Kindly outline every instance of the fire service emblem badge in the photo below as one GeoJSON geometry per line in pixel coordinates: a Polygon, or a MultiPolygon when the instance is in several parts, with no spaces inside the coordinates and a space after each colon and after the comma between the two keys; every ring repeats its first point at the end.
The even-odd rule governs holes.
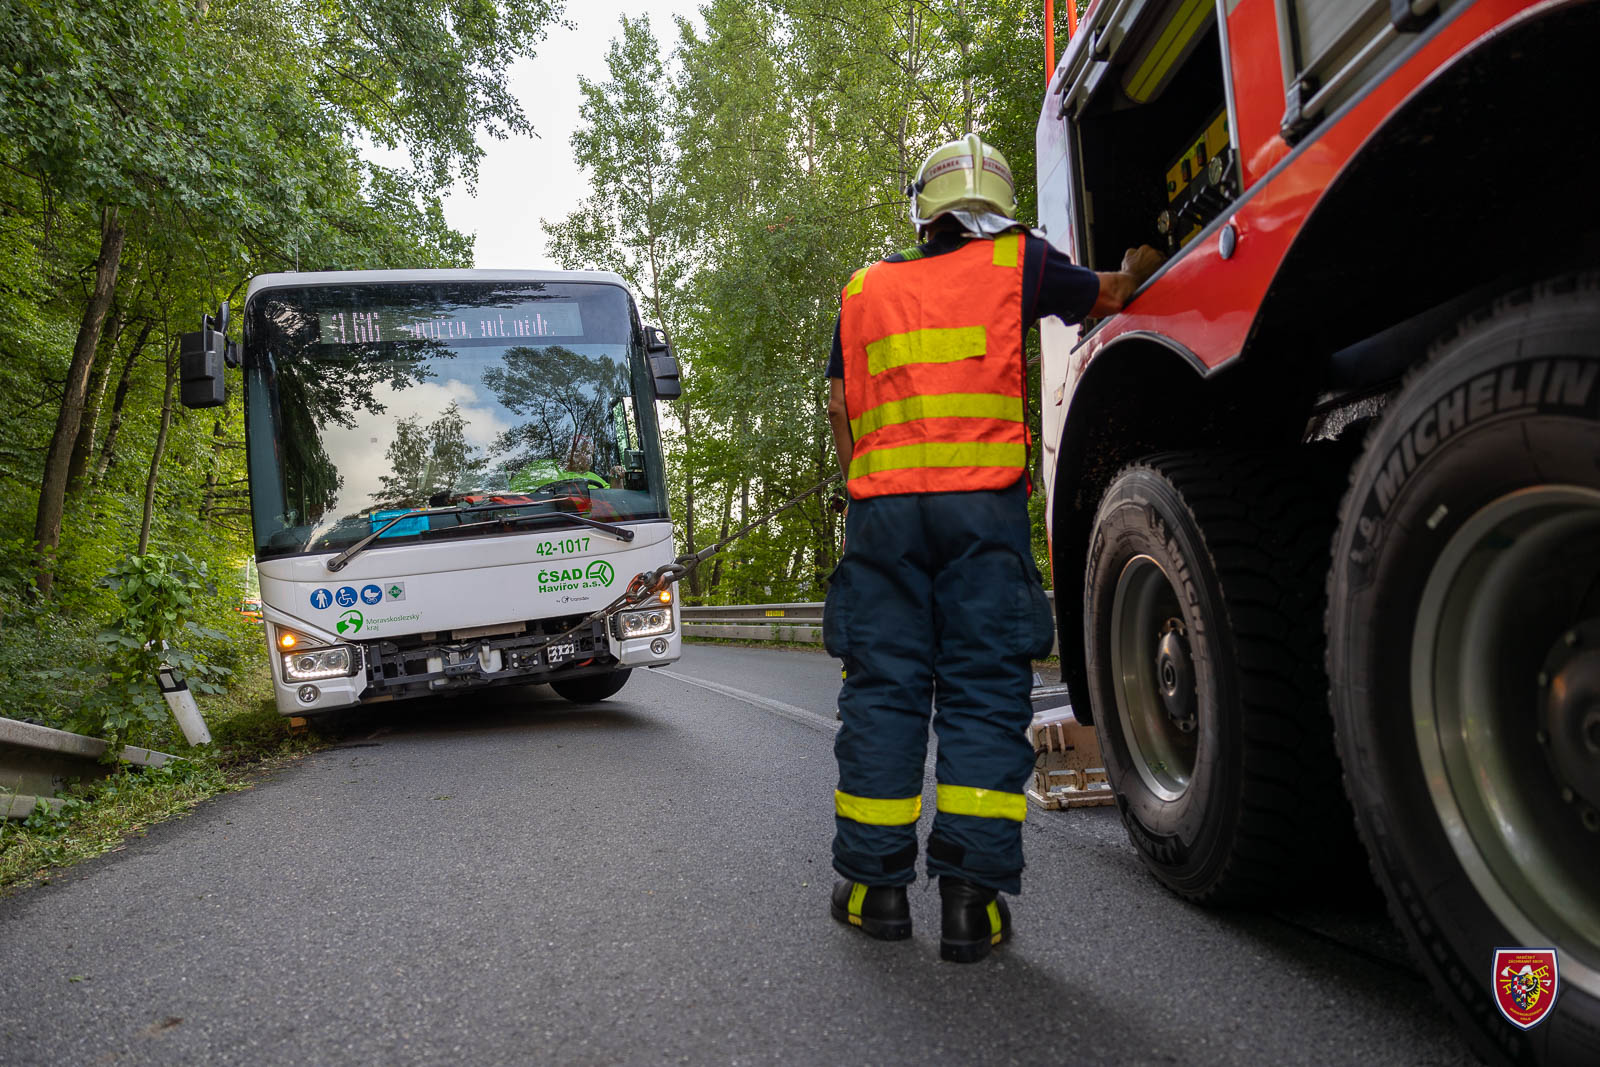
{"type": "Polygon", "coordinates": [[[1501,1012],[1511,1023],[1526,1031],[1544,1020],[1554,1006],[1558,990],[1557,954],[1555,949],[1508,948],[1496,950],[1493,974],[1495,998],[1501,1012]]]}

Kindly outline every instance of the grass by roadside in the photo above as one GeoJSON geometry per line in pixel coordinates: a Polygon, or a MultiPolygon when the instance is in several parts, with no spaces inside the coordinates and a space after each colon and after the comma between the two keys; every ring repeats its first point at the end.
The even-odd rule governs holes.
{"type": "Polygon", "coordinates": [[[821,643],[702,637],[685,635],[682,640],[687,644],[699,644],[735,647],[777,649],[812,652],[827,655],[821,643]]]}
{"type": "Polygon", "coordinates": [[[48,882],[53,871],[115,849],[156,822],[184,815],[205,799],[229,791],[247,788],[259,774],[324,746],[326,742],[310,733],[291,734],[287,719],[276,712],[267,665],[263,659],[250,672],[241,672],[225,695],[201,701],[201,709],[213,737],[213,745],[191,749],[171,724],[163,724],[157,736],[139,739],[137,743],[184,757],[159,768],[144,770],[123,766],[110,777],[59,793],[66,803],[58,813],[37,812],[24,821],[0,820],[0,890],[48,882]]]}

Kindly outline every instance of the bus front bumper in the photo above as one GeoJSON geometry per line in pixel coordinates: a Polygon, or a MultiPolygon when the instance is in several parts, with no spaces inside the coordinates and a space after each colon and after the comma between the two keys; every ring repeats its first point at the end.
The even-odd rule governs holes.
{"type": "Polygon", "coordinates": [[[542,638],[531,636],[520,639],[449,643],[398,649],[390,642],[368,642],[352,646],[360,661],[355,674],[305,681],[286,679],[280,655],[272,658],[277,711],[286,716],[310,716],[352,706],[501,686],[537,684],[637,667],[660,667],[674,662],[681,656],[681,625],[667,633],[620,639],[603,624],[596,624],[595,633],[541,647],[542,638]]]}

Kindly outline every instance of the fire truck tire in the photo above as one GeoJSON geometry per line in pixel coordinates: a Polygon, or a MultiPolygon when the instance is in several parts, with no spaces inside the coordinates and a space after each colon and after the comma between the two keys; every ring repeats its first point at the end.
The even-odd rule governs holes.
{"type": "Polygon", "coordinates": [[[630,676],[631,668],[622,668],[611,672],[552,682],[551,687],[557,694],[570,701],[581,703],[595,703],[608,699],[622,689],[630,676]]]}
{"type": "Polygon", "coordinates": [[[1586,275],[1536,286],[1500,299],[1440,342],[1392,400],[1352,472],[1329,575],[1328,664],[1336,738],[1357,823],[1393,915],[1437,992],[1491,1062],[1526,1064],[1600,1064],[1600,364],[1600,275],[1586,275]],[[1495,950],[1518,947],[1557,949],[1555,1008],[1525,1029],[1507,1019],[1496,999],[1495,950]]]}
{"type": "Polygon", "coordinates": [[[1329,454],[1304,447],[1276,457],[1253,452],[1171,453],[1151,456],[1122,470],[1101,499],[1086,567],[1085,636],[1090,692],[1106,770],[1128,833],[1143,862],[1167,887],[1209,905],[1273,901],[1314,880],[1343,877],[1353,867],[1365,878],[1347,804],[1340,792],[1322,668],[1324,585],[1342,472],[1328,471],[1329,454]]]}

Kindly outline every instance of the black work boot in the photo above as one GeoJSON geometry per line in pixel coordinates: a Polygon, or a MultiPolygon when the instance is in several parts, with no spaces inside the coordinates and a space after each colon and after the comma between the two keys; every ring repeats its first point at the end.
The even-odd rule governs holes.
{"type": "Polygon", "coordinates": [[[858,927],[869,936],[883,940],[896,940],[910,938],[912,927],[906,888],[902,886],[871,886],[848,880],[839,880],[833,889],[831,901],[831,913],[834,920],[858,927]]]}
{"type": "Polygon", "coordinates": [[[1011,932],[1011,921],[1008,907],[996,890],[949,876],[940,876],[940,890],[942,909],[941,960],[965,963],[978,961],[988,955],[993,945],[1009,939],[1011,932]]]}

